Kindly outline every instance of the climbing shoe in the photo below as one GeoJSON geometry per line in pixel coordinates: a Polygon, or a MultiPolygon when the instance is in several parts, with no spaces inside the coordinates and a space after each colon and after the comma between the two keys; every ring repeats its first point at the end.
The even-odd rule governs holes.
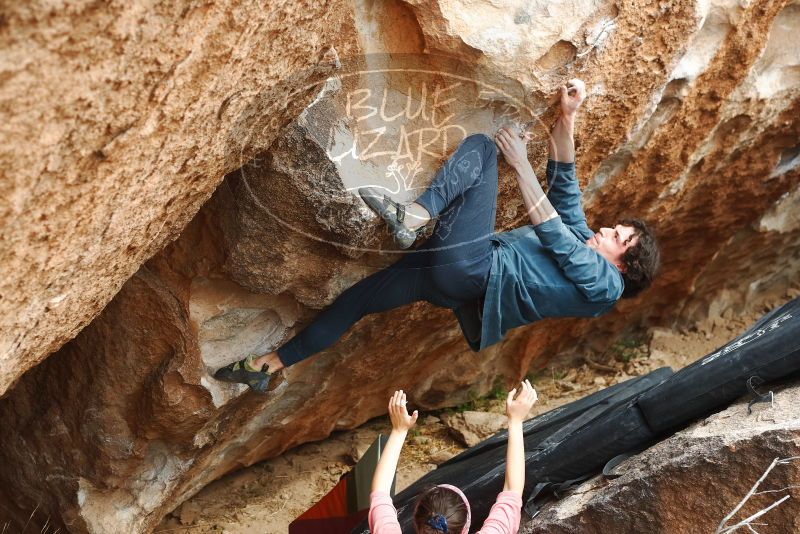
{"type": "Polygon", "coordinates": [[[382,193],[376,188],[372,187],[363,187],[358,190],[360,196],[364,202],[386,222],[397,246],[402,249],[406,249],[412,246],[418,234],[424,227],[416,231],[409,228],[404,224],[405,214],[405,206],[391,199],[389,196],[382,193]]]}
{"type": "Polygon", "coordinates": [[[252,390],[262,394],[266,393],[271,379],[271,375],[267,370],[268,366],[265,363],[260,371],[251,365],[256,356],[251,354],[247,358],[232,363],[217,370],[214,374],[214,378],[221,381],[247,384],[252,390]]]}

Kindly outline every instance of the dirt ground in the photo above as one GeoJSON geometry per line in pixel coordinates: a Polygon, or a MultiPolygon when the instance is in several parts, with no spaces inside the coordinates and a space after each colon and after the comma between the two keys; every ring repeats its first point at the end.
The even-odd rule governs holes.
{"type": "MultiPolygon", "coordinates": [[[[155,532],[253,534],[288,532],[289,523],[315,503],[335,485],[343,473],[350,470],[359,456],[380,432],[388,435],[391,428],[388,417],[378,417],[353,430],[339,432],[320,442],[305,444],[277,457],[227,475],[204,488],[165,518],[155,532]]],[[[590,394],[608,386],[668,365],[676,370],[696,360],[737,336],[764,313],[798,295],[794,289],[781,299],[773,299],[741,317],[723,317],[699,323],[684,331],[653,329],[628,339],[620,340],[604,353],[581,358],[561,358],[530,374],[540,399],[531,412],[531,417],[590,394]]],[[[403,489],[442,462],[466,448],[451,437],[438,417],[444,410],[421,415],[416,429],[412,430],[402,453],[397,475],[397,492],[403,489]]],[[[495,391],[486,397],[476,400],[460,408],[503,413],[503,392],[495,391]]]]}

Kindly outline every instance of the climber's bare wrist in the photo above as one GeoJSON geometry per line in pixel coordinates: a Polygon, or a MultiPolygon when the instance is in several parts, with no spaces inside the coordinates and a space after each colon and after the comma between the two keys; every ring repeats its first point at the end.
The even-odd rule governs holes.
{"type": "Polygon", "coordinates": [[[573,110],[569,112],[562,112],[562,113],[559,119],[563,125],[570,128],[574,127],[575,119],[576,121],[577,110],[573,110]]]}

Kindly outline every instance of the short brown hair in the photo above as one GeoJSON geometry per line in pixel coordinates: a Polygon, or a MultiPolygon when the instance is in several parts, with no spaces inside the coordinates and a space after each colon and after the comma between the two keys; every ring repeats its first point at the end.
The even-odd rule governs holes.
{"type": "Polygon", "coordinates": [[[622,298],[632,298],[650,286],[660,266],[660,252],[654,236],[647,224],[642,219],[621,219],[618,224],[634,228],[634,234],[637,238],[637,243],[626,250],[622,258],[624,269],[622,275],[625,285],[622,298]]]}
{"type": "Polygon", "coordinates": [[[425,534],[442,534],[440,532],[427,525],[428,520],[440,514],[445,518],[449,532],[458,534],[462,530],[467,520],[468,512],[466,505],[459,494],[447,488],[436,486],[430,488],[423,492],[418,501],[414,516],[414,523],[418,533],[425,534]]]}

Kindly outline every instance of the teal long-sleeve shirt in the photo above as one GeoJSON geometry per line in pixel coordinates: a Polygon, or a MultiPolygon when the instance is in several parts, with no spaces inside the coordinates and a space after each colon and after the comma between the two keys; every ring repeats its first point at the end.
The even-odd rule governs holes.
{"type": "MultiPolygon", "coordinates": [[[[493,237],[492,263],[482,311],[481,337],[479,342],[469,342],[472,349],[478,351],[501,340],[510,329],[549,317],[596,317],[610,310],[623,293],[624,285],[620,270],[584,243],[595,233],[589,229],[581,204],[581,194],[575,174],[575,164],[549,161],[547,165],[548,198],[560,216],[535,226],[527,225],[511,231],[496,233],[493,237]]],[[[455,313],[462,325],[461,310],[456,308],[455,313]]]]}

